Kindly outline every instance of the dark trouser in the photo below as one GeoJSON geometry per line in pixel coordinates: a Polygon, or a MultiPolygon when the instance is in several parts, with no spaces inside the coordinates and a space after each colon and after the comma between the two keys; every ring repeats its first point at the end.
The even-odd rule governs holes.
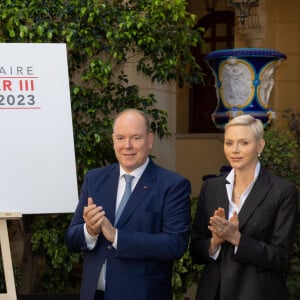
{"type": "Polygon", "coordinates": [[[97,290],[95,294],[94,300],[104,300],[104,292],[103,291],[97,290]]]}

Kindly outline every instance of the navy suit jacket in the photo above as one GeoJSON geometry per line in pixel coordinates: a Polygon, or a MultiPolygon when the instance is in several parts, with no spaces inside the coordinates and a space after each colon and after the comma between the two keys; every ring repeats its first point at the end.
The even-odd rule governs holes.
{"type": "Polygon", "coordinates": [[[211,234],[207,227],[209,223],[209,219],[218,207],[223,207],[228,219],[228,198],[226,188],[227,181],[224,176],[207,180],[202,187],[191,235],[191,243],[190,250],[195,263],[205,264],[204,270],[200,278],[196,300],[214,300],[216,292],[220,288],[220,300],[226,300],[230,299],[241,300],[288,300],[288,294],[286,280],[291,249],[294,236],[297,210],[298,194],[296,187],[288,181],[278,177],[261,167],[260,173],[239,214],[239,228],[242,236],[236,253],[234,250],[234,246],[226,242],[222,244],[220,253],[216,261],[209,257],[208,252],[211,234]]]}
{"type": "Polygon", "coordinates": [[[93,300],[99,276],[103,263],[107,260],[105,298],[107,300],[154,300],[172,300],[171,282],[172,268],[172,262],[181,257],[187,248],[188,244],[190,225],[190,184],[188,180],[175,173],[157,166],[151,160],[134,189],[116,226],[118,230],[117,250],[100,234],[94,249],[89,251],[86,245],[83,228],[83,209],[87,202],[87,197],[92,197],[97,206],[101,205],[105,210],[107,218],[114,224],[116,200],[119,177],[119,164],[115,164],[102,168],[92,170],[87,173],[81,192],[80,199],[72,220],[66,232],[66,244],[71,252],[84,252],[83,272],[81,290],[81,300],[93,300]]]}

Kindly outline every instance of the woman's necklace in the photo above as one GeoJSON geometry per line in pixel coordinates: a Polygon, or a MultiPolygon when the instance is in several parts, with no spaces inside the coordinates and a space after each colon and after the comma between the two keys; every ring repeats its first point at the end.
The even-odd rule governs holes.
{"type": "Polygon", "coordinates": [[[234,191],[235,197],[234,201],[237,206],[239,206],[241,198],[242,193],[241,193],[237,187],[238,186],[235,186],[234,191]]]}
{"type": "Polygon", "coordinates": [[[236,186],[237,198],[240,200],[242,194],[236,186]]]}

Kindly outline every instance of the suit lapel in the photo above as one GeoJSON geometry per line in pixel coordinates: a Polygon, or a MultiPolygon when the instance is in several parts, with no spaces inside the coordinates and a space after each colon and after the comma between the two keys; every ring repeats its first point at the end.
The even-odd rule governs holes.
{"type": "Polygon", "coordinates": [[[224,176],[222,181],[221,190],[221,196],[219,196],[217,197],[219,201],[218,207],[221,207],[225,209],[226,218],[228,219],[229,209],[229,201],[227,193],[226,184],[230,184],[229,183],[224,176]]]}
{"type": "Polygon", "coordinates": [[[102,192],[101,197],[104,201],[102,205],[105,212],[106,217],[110,220],[112,224],[114,224],[115,214],[116,202],[117,194],[119,179],[120,172],[119,171],[119,166],[118,164],[116,168],[115,168],[108,174],[104,184],[105,188],[102,192]]]}
{"type": "Polygon", "coordinates": [[[148,194],[153,192],[154,182],[156,180],[155,171],[155,167],[154,163],[150,160],[148,165],[145,170],[134,189],[121,215],[117,224],[118,226],[122,226],[131,216],[137,208],[141,205],[143,201],[147,196],[148,194]]]}
{"type": "Polygon", "coordinates": [[[239,223],[240,228],[242,228],[254,211],[260,204],[265,198],[272,185],[270,184],[268,173],[262,166],[257,180],[254,185],[243,206],[239,214],[239,223]]]}

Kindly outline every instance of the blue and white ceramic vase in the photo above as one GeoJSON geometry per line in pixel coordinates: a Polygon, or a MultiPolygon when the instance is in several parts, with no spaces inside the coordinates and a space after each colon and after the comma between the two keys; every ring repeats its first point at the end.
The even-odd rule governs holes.
{"type": "Polygon", "coordinates": [[[250,114],[256,118],[260,119],[264,125],[268,124],[275,115],[269,106],[269,97],[275,82],[274,75],[281,61],[286,59],[286,55],[275,50],[259,48],[235,48],[237,49],[218,50],[210,53],[204,58],[207,62],[212,70],[215,77],[215,84],[218,103],[215,111],[212,116],[212,118],[217,128],[223,128],[228,121],[236,116],[243,114],[250,114]]]}

